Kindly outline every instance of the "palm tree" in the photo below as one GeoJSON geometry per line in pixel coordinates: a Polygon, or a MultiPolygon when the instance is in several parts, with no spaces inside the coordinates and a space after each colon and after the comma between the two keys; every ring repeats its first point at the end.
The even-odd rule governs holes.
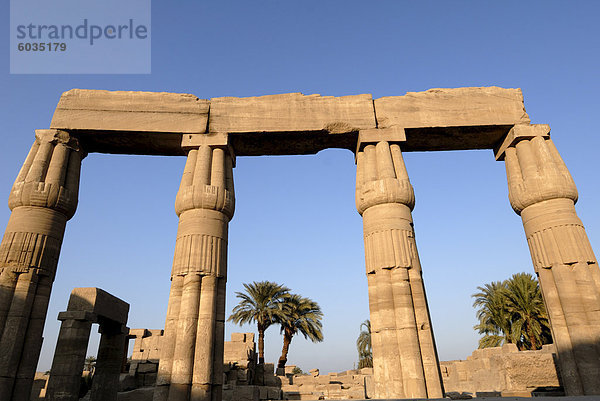
{"type": "Polygon", "coordinates": [[[497,281],[476,288],[481,291],[472,295],[475,299],[473,306],[479,308],[475,314],[479,322],[474,328],[480,333],[485,335],[479,341],[479,348],[494,347],[502,345],[504,343],[513,343],[511,332],[510,314],[507,309],[505,293],[506,291],[506,282],[497,281]]]}
{"type": "Polygon", "coordinates": [[[97,359],[95,356],[87,356],[84,363],[84,370],[87,371],[89,371],[92,376],[94,372],[97,359]]]}
{"type": "Polygon", "coordinates": [[[321,318],[323,314],[318,304],[310,299],[296,294],[290,294],[284,297],[284,302],[282,306],[283,313],[276,316],[277,323],[281,324],[281,331],[284,335],[282,353],[278,363],[278,368],[285,368],[290,344],[294,335],[300,333],[306,338],[314,342],[321,342],[323,339],[321,318]]]}
{"type": "Polygon", "coordinates": [[[248,323],[256,322],[258,333],[259,364],[264,364],[264,333],[269,326],[274,323],[276,317],[282,314],[283,309],[282,307],[283,297],[289,294],[289,289],[282,285],[267,281],[262,281],[249,284],[243,284],[245,288],[245,293],[240,292],[236,292],[236,296],[241,301],[233,308],[232,313],[228,320],[240,325],[248,323]]]}
{"type": "Polygon", "coordinates": [[[502,282],[493,282],[477,288],[481,291],[472,295],[475,299],[473,306],[480,308],[477,311],[478,324],[474,328],[484,335],[479,341],[479,348],[500,346],[504,343],[515,343],[520,350],[530,349],[532,350],[541,348],[541,345],[551,343],[552,341],[548,317],[543,302],[538,282],[531,274],[523,273],[516,273],[509,279],[502,282]]]}
{"type": "Polygon", "coordinates": [[[370,320],[368,319],[359,325],[361,330],[356,342],[358,352],[359,356],[358,368],[373,367],[373,361],[371,339],[371,327],[370,320]]]}
{"type": "Polygon", "coordinates": [[[508,310],[512,313],[512,327],[513,335],[519,338],[523,349],[539,349],[544,342],[551,342],[550,325],[538,283],[531,274],[523,273],[518,273],[513,275],[511,279],[507,281],[507,290],[506,294],[508,310]]]}

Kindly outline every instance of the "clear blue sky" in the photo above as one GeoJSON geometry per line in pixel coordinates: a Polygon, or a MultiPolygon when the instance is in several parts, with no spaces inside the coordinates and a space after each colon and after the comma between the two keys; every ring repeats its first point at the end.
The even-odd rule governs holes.
{"type": "MultiPolygon", "coordinates": [[[[600,2],[524,1],[485,2],[477,1],[303,1],[221,2],[152,0],[152,73],[148,75],[9,75],[8,39],[1,42],[0,113],[2,124],[0,158],[0,200],[6,202],[13,181],[33,140],[34,129],[47,128],[60,94],[72,88],[185,92],[203,98],[299,92],[338,96],[365,93],[380,97],[439,87],[492,86],[522,88],[531,122],[551,124],[554,139],[578,186],[580,197],[577,209],[597,253],[600,248],[600,190],[598,184],[598,125],[600,82],[600,2]]],[[[238,158],[235,174],[237,209],[230,227],[227,311],[235,305],[234,292],[241,290],[243,282],[272,279],[316,300],[323,307],[325,342],[316,345],[295,337],[288,360],[306,370],[338,371],[351,368],[357,359],[355,348],[360,323],[369,317],[361,219],[354,207],[355,166],[351,152],[330,149],[314,156],[238,158]]],[[[131,304],[129,327],[163,328],[177,224],[173,206],[185,158],[119,156],[91,154],[84,160],[78,212],[68,224],[48,314],[40,370],[49,369],[59,326],[55,316],[65,308],[72,287],[101,287],[131,304]]],[[[520,219],[509,207],[504,163],[495,162],[491,151],[407,153],[405,159],[416,194],[415,227],[440,359],[466,358],[477,346],[471,295],[482,283],[504,279],[517,272],[533,270],[520,219]]],[[[282,345],[277,328],[270,328],[267,337],[266,359],[275,363],[282,345]]],[[[0,208],[0,227],[4,228],[10,213],[6,206],[0,208]]],[[[8,24],[8,2],[4,2],[2,11],[8,24]]],[[[227,336],[241,328],[227,325],[227,336]]]]}

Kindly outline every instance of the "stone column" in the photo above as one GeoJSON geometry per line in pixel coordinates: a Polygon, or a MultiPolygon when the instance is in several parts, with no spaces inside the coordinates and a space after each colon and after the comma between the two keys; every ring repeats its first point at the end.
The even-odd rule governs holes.
{"type": "Polygon", "coordinates": [[[222,373],[224,338],[227,237],[228,224],[234,213],[233,160],[227,148],[205,145],[189,151],[176,203],[176,213],[180,217],[171,278],[172,282],[154,401],[187,401],[220,401],[222,392],[222,373]]]}
{"type": "Polygon", "coordinates": [[[545,125],[514,126],[497,155],[497,159],[504,159],[508,181],[510,202],[515,212],[521,216],[535,271],[538,276],[545,304],[549,315],[563,383],[567,395],[600,395],[600,271],[585,230],[573,207],[578,196],[576,187],[572,178],[552,141],[549,137],[549,127],[545,125]]]}
{"type": "Polygon", "coordinates": [[[66,132],[57,130],[36,130],[36,139],[14,184],[9,197],[9,207],[12,211],[0,248],[0,400],[23,400],[29,397],[42,342],[42,335],[52,283],[54,279],[61,245],[66,224],[75,212],[77,202],[81,161],[84,155],[79,146],[78,141],[66,132]]]}
{"type": "Polygon", "coordinates": [[[124,346],[128,332],[128,329],[122,324],[111,321],[105,321],[99,320],[99,332],[101,335],[90,398],[91,401],[116,401],[119,384],[119,379],[121,371],[124,346]]]}
{"type": "Polygon", "coordinates": [[[414,193],[408,177],[399,145],[381,141],[375,145],[369,144],[357,153],[357,181],[356,200],[357,208],[363,219],[367,276],[368,280],[375,390],[375,398],[443,398],[441,378],[416,245],[411,214],[414,204],[414,193]]]}
{"type": "Polygon", "coordinates": [[[58,319],[62,321],[57,343],[56,347],[46,394],[47,400],[75,401],[79,400],[79,393],[91,328],[92,323],[96,319],[89,312],[79,311],[68,311],[59,313],[58,319]]]}

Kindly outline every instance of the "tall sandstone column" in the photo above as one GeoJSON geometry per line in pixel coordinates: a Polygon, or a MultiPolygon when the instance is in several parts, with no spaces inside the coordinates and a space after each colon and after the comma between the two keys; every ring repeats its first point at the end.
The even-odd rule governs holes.
{"type": "Polygon", "coordinates": [[[370,144],[357,153],[357,177],[356,200],[357,208],[363,219],[367,276],[368,280],[375,390],[375,398],[443,398],[441,378],[414,234],[411,212],[414,206],[414,193],[408,177],[399,145],[381,141],[375,145],[370,144]]]}
{"type": "Polygon", "coordinates": [[[574,205],[578,197],[577,190],[572,178],[551,139],[546,135],[539,135],[540,126],[529,126],[515,126],[510,134],[514,139],[505,150],[504,157],[509,189],[509,200],[515,212],[521,216],[535,271],[538,276],[545,304],[549,314],[553,337],[557,350],[559,367],[567,395],[600,395],[600,271],[585,230],[575,211],[574,205]]]}
{"type": "Polygon", "coordinates": [[[233,160],[227,148],[202,145],[189,151],[175,206],[179,222],[171,280],[172,281],[154,401],[221,401],[222,390],[225,308],[225,295],[227,260],[227,242],[228,224],[234,213],[233,160]]]}
{"type": "Polygon", "coordinates": [[[9,197],[9,207],[12,211],[0,248],[0,400],[28,400],[42,344],[42,335],[52,285],[55,275],[66,223],[73,215],[77,207],[81,161],[84,156],[77,141],[66,132],[57,130],[36,130],[36,139],[14,184],[9,197]]]}

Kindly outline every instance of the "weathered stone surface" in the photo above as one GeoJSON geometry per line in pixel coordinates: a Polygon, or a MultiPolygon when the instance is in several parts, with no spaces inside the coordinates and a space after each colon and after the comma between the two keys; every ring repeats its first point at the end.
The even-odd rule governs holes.
{"type": "Polygon", "coordinates": [[[121,91],[73,89],[62,94],[54,114],[50,128],[104,131],[139,131],[177,133],[202,133],[206,131],[209,107],[209,102],[190,94],[185,94],[158,92],[121,91]]]}
{"type": "Polygon", "coordinates": [[[403,96],[396,96],[384,97],[374,100],[378,127],[383,128],[396,126],[407,128],[502,125],[528,124],[530,121],[523,104],[523,96],[520,89],[508,89],[496,87],[467,87],[463,88],[441,88],[431,89],[424,92],[409,92],[403,96]]]}
{"type": "Polygon", "coordinates": [[[507,89],[496,87],[468,87],[451,89],[433,89],[423,92],[410,92],[403,96],[395,96],[379,98],[374,101],[378,128],[401,127],[406,129],[407,141],[403,147],[403,151],[444,150],[483,149],[493,148],[506,134],[514,124],[527,124],[530,120],[524,109],[522,93],[520,89],[507,89]]]}
{"type": "Polygon", "coordinates": [[[369,144],[357,154],[356,207],[363,218],[366,270],[368,282],[375,391],[376,398],[434,398],[442,395],[441,381],[423,282],[421,276],[421,268],[414,235],[411,212],[414,205],[414,193],[410,183],[399,145],[382,141],[375,145],[369,144]]]}
{"type": "Polygon", "coordinates": [[[255,132],[263,132],[324,131],[335,134],[350,132],[368,128],[376,128],[371,95],[359,95],[338,97],[314,95],[304,95],[300,93],[290,93],[286,94],[241,98],[230,97],[212,98],[210,102],[211,106],[209,126],[209,132],[227,132],[232,133],[255,132]]]}
{"type": "Polygon", "coordinates": [[[553,337],[556,345],[562,381],[567,395],[600,395],[600,352],[597,345],[600,334],[600,270],[583,225],[576,212],[574,205],[578,198],[578,193],[574,182],[552,140],[539,135],[540,126],[521,126],[519,134],[505,150],[504,157],[509,189],[509,201],[515,212],[521,216],[534,267],[539,279],[541,289],[552,327],[553,337]]]}
{"type": "Polygon", "coordinates": [[[554,345],[545,346],[541,351],[518,351],[514,344],[506,344],[514,347],[507,346],[475,350],[466,360],[441,362],[442,376],[446,393],[452,392],[463,393],[500,392],[504,395],[517,392],[531,396],[531,391],[538,387],[551,386],[559,387],[559,381],[553,355],[554,345]]]}
{"type": "Polygon", "coordinates": [[[384,97],[373,101],[370,94],[336,97],[295,93],[243,98],[227,97],[202,100],[192,95],[167,93],[139,92],[118,92],[74,89],[63,94],[50,127],[75,131],[89,152],[176,155],[185,155],[184,149],[202,145],[232,145],[237,155],[312,154],[327,148],[344,148],[354,151],[358,132],[380,128],[373,133],[380,133],[389,128],[406,129],[406,140],[403,151],[427,150],[480,149],[495,148],[513,125],[529,123],[520,89],[486,88],[433,89],[423,92],[411,92],[403,96],[384,97]],[[208,123],[209,134],[205,132],[208,123]]]}
{"type": "Polygon", "coordinates": [[[49,399],[78,401],[79,397],[80,382],[84,365],[91,326],[93,322],[99,323],[101,336],[96,365],[93,385],[90,397],[91,401],[116,401],[119,384],[119,378],[124,356],[126,337],[129,331],[125,326],[130,305],[98,288],[77,288],[72,291],[69,301],[67,311],[59,313],[59,318],[62,322],[51,370],[47,391],[49,399]]]}
{"type": "Polygon", "coordinates": [[[60,127],[66,130],[75,130],[88,152],[136,154],[156,154],[185,155],[181,148],[183,134],[205,133],[207,125],[209,102],[193,95],[159,92],[115,91],[73,89],[62,94],[51,123],[51,128],[60,127]]]}
{"type": "Polygon", "coordinates": [[[76,288],[72,291],[67,309],[69,311],[87,311],[114,321],[123,323],[127,322],[127,318],[129,310],[129,304],[99,288],[91,287],[85,288],[76,288]]]}
{"type": "Polygon", "coordinates": [[[42,335],[49,300],[66,223],[73,215],[77,206],[81,160],[84,155],[76,138],[65,132],[56,130],[37,130],[35,141],[14,183],[9,198],[9,206],[12,211],[0,247],[0,354],[0,400],[20,400],[29,396],[43,339],[42,335]]]}

